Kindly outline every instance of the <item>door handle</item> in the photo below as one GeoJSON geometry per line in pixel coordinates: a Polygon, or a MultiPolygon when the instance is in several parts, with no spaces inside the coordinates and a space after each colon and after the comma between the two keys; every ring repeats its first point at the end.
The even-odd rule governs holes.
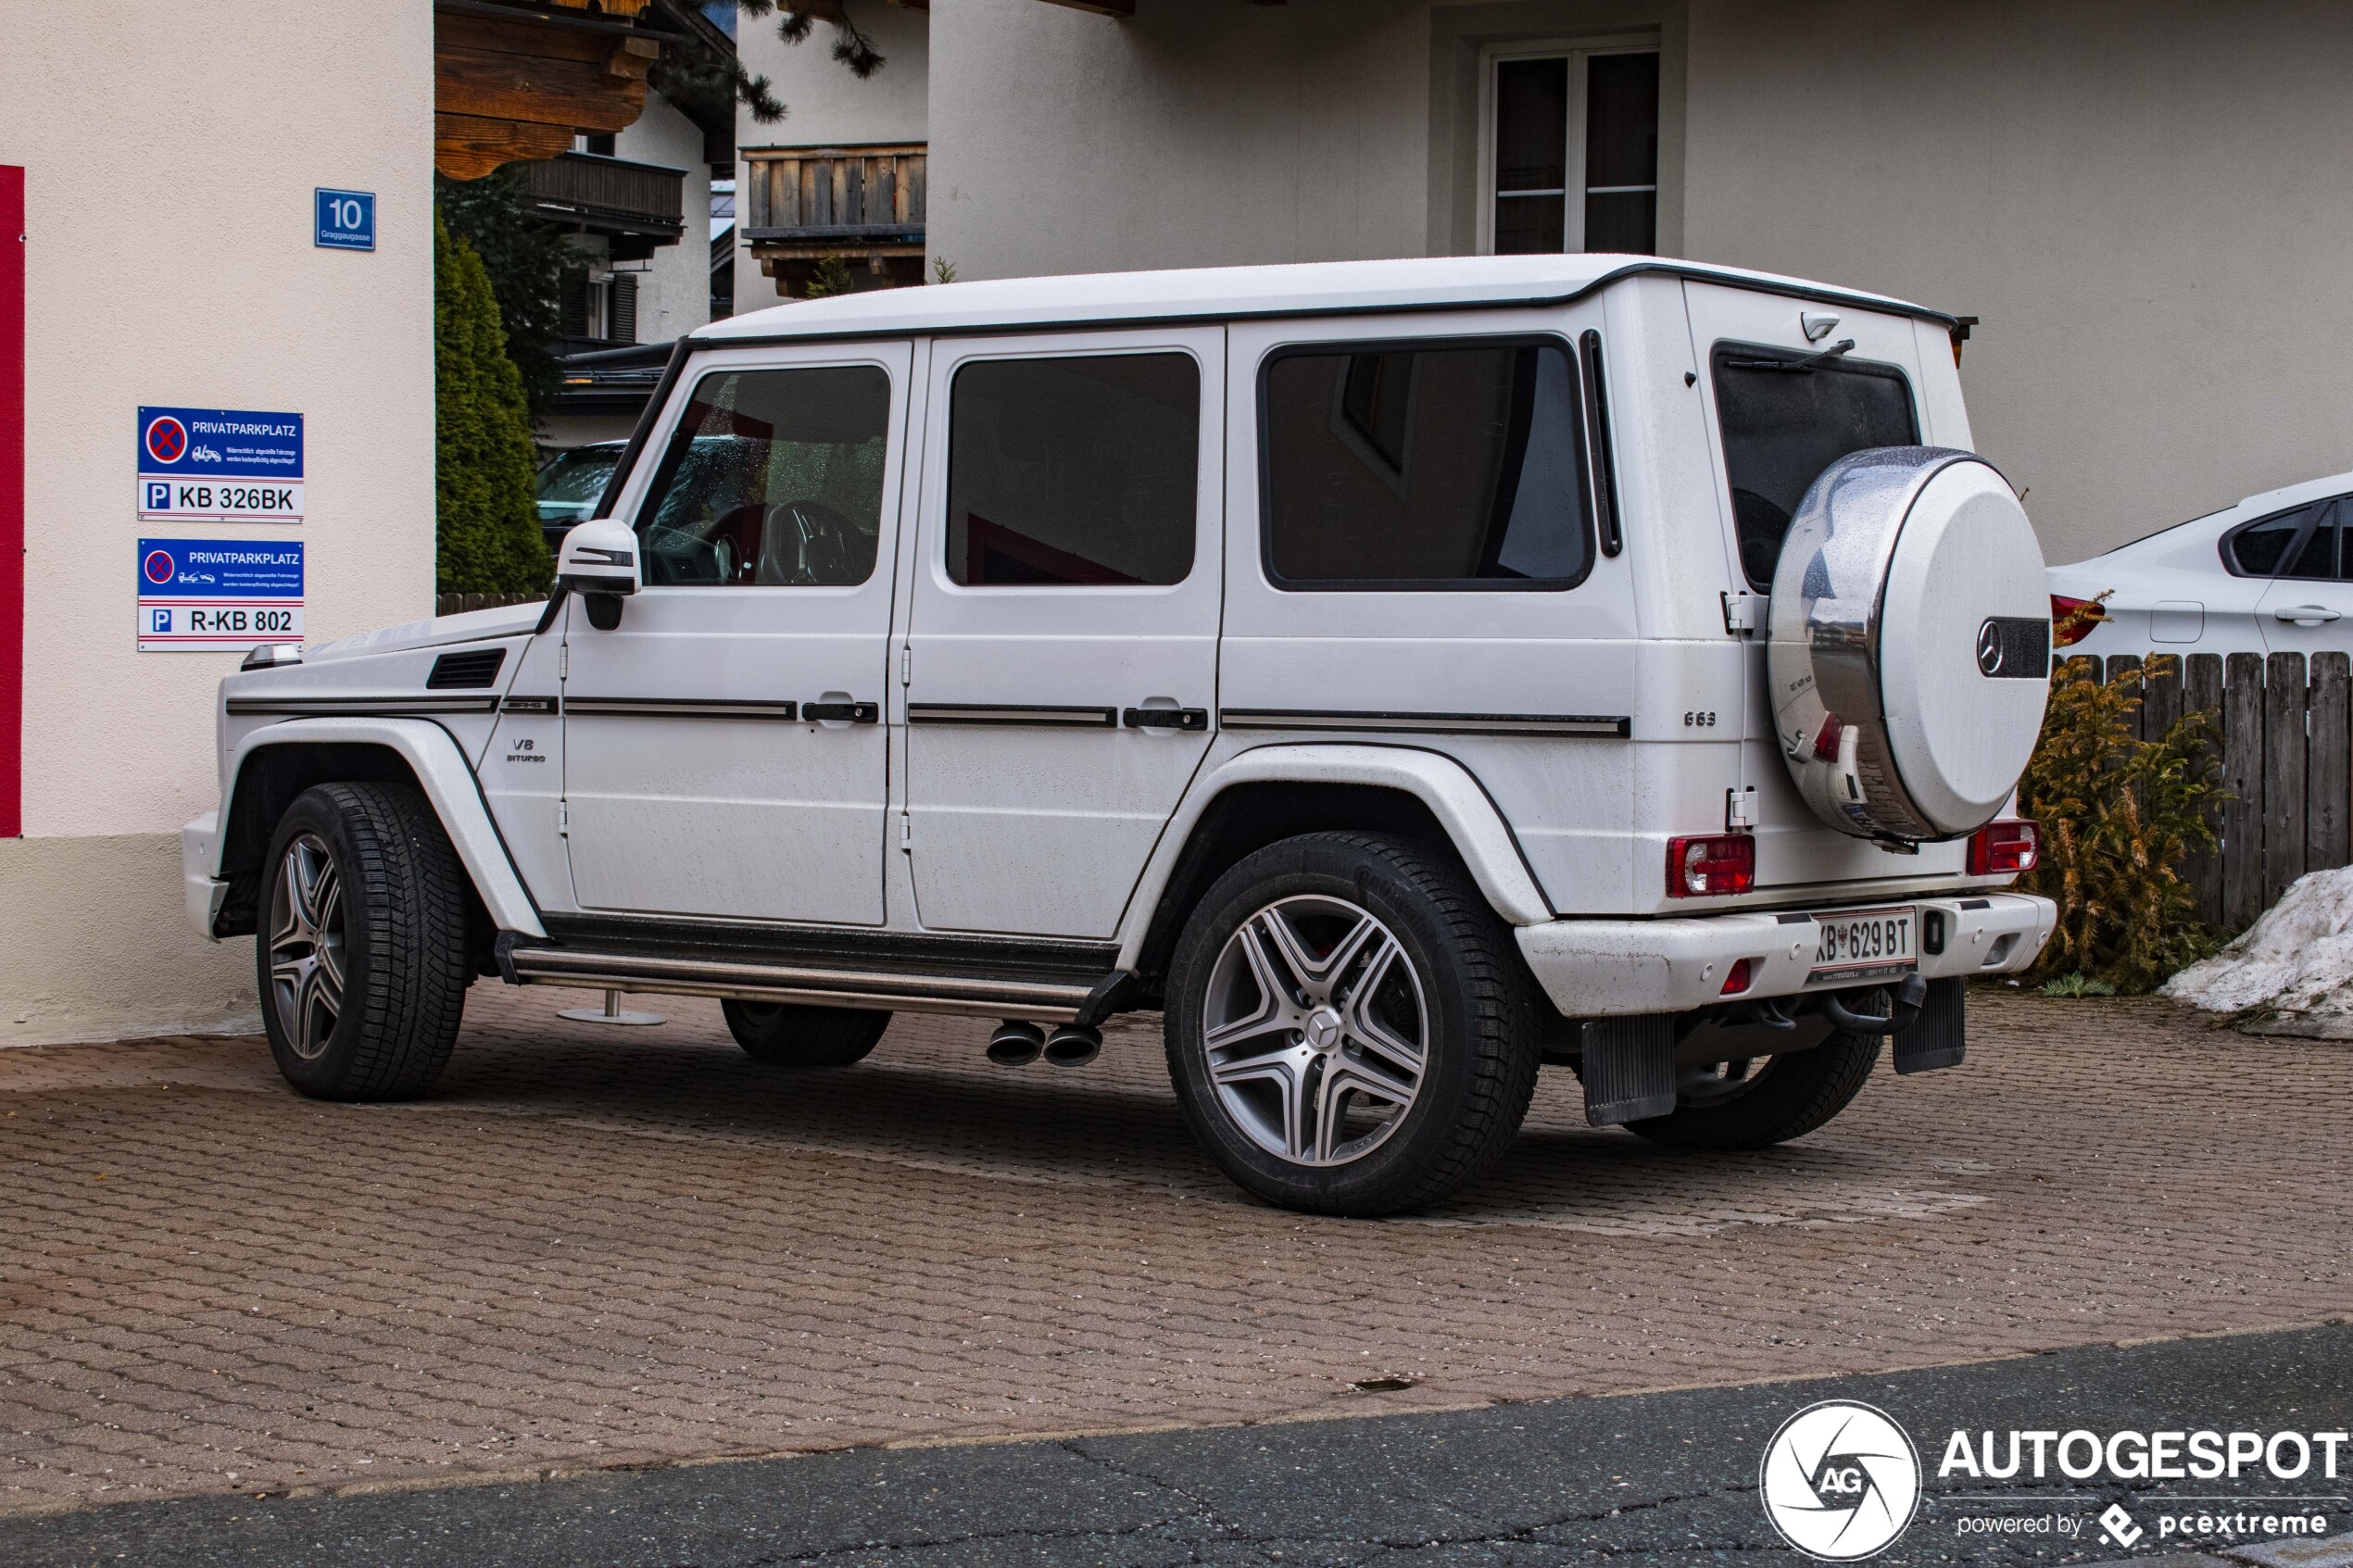
{"type": "Polygon", "coordinates": [[[2304,626],[2320,625],[2341,618],[2340,611],[2315,605],[2283,607],[2272,611],[2276,620],[2304,626]]]}
{"type": "Polygon", "coordinates": [[[803,719],[813,721],[845,721],[862,724],[877,723],[879,717],[879,705],[874,702],[806,702],[800,707],[803,719]]]}
{"type": "Polygon", "coordinates": [[[1127,708],[1122,711],[1123,725],[1130,729],[1166,729],[1196,733],[1207,731],[1208,725],[1208,711],[1201,708],[1127,708]]]}

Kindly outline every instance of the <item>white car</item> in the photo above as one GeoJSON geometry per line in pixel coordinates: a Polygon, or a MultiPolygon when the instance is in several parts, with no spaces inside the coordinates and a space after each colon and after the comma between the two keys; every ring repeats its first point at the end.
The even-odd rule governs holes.
{"type": "Polygon", "coordinates": [[[1377,262],[981,282],[849,295],[729,319],[683,341],[597,517],[565,536],[557,598],[254,657],[220,695],[220,807],[184,833],[189,909],[208,936],[253,935],[271,1051],[304,1093],[348,1098],[422,1094],[449,1053],[472,979],[715,997],[747,1053],[786,1070],[856,1062],[898,1010],[984,1015],[998,1061],[1085,1061],[1112,1013],[1161,1010],[1176,1095],[1207,1152],[1249,1192],[1301,1210],[1369,1215],[1430,1205],[1476,1178],[1515,1135],[1542,1060],[1576,1067],[1591,1120],[1686,1148],[1755,1148],[1803,1135],[1853,1099],[1890,1035],[1898,1073],[1961,1060],[1965,980],[2029,964],[2053,925],[2049,901],[2005,890],[2036,854],[2033,826],[2004,818],[2043,715],[2050,646],[2044,564],[2017,497],[1970,447],[1944,317],[1892,300],[1658,258],[1559,256],[1377,262]]]}
{"type": "Polygon", "coordinates": [[[2345,473],[2251,495],[2230,508],[2170,528],[2090,559],[2049,570],[2053,611],[2062,653],[2095,655],[2353,651],[2353,473],[2345,473]],[[2098,600],[2108,595],[2095,619],[2070,621],[2077,607],[2098,600]]]}

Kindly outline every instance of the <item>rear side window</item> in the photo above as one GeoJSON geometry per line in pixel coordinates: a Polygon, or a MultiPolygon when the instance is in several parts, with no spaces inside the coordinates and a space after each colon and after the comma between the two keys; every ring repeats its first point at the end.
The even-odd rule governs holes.
{"type": "Polygon", "coordinates": [[[1753,345],[1718,344],[1712,357],[1713,380],[1743,570],[1754,589],[1768,591],[1791,520],[1816,478],[1837,458],[1868,448],[1917,445],[1919,429],[1909,385],[1896,368],[1840,358],[1811,363],[1810,357],[1753,345]]]}
{"type": "Polygon", "coordinates": [[[876,365],[722,371],[702,377],[668,445],[639,516],[649,585],[847,586],[865,583],[875,565],[883,494],[890,391],[888,374],[876,365]]]}
{"type": "Polygon", "coordinates": [[[957,370],[951,385],[946,564],[952,582],[966,586],[1175,585],[1189,574],[1195,554],[1202,379],[1196,360],[1180,352],[1153,354],[974,361],[957,370]]]}
{"type": "Polygon", "coordinates": [[[1564,589],[1584,579],[1594,557],[1588,470],[1575,357],[1565,343],[1546,339],[1437,346],[1344,345],[1282,354],[1264,372],[1261,435],[1265,464],[1265,561],[1270,580],[1284,589],[1564,589]]]}
{"type": "Polygon", "coordinates": [[[2353,560],[2340,561],[2341,537],[2350,521],[2348,498],[2309,504],[2243,525],[2224,539],[2224,560],[2233,572],[2244,576],[2322,580],[2353,577],[2353,560]]]}

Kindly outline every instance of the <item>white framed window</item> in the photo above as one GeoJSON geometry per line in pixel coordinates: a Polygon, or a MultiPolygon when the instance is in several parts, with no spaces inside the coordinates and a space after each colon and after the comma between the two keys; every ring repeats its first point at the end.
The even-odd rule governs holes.
{"type": "Polygon", "coordinates": [[[1657,249],[1659,50],[1655,40],[1612,40],[1593,43],[1490,49],[1485,60],[1481,148],[1482,194],[1478,249],[1492,254],[1602,251],[1652,254],[1657,249]]]}

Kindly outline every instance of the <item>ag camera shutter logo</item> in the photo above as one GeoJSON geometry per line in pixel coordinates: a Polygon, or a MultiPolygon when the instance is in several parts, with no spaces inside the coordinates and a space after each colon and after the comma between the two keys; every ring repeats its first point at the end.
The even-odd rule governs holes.
{"type": "Polygon", "coordinates": [[[1920,1497],[1921,1469],[1916,1448],[1899,1424],[1874,1407],[1848,1401],[1825,1401],[1802,1410],[1782,1424],[1768,1443],[1760,1471],[1760,1491],[1768,1520],[1793,1549],[1822,1562],[1853,1562],[1872,1556],[1899,1539],[1913,1519],[1920,1497]]]}

